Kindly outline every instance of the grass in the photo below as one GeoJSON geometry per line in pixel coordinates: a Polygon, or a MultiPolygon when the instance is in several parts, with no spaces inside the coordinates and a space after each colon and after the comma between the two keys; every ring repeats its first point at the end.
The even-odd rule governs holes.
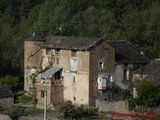
{"type": "Polygon", "coordinates": [[[6,114],[10,116],[13,120],[15,120],[20,116],[26,116],[31,115],[31,116],[41,113],[43,113],[43,110],[35,108],[31,108],[21,107],[10,107],[12,108],[8,108],[6,111],[6,114]]]}

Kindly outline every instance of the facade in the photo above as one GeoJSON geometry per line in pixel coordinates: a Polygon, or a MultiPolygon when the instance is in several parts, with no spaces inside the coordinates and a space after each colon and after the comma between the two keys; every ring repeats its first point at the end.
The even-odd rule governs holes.
{"type": "Polygon", "coordinates": [[[102,100],[112,101],[117,99],[118,98],[114,98],[113,95],[116,88],[119,87],[120,89],[127,90],[129,91],[131,96],[132,96],[133,93],[132,84],[133,71],[134,71],[143,66],[147,64],[149,61],[146,57],[142,55],[134,48],[130,42],[122,40],[118,40],[120,41],[107,41],[107,43],[115,49],[114,71],[110,79],[114,82],[108,83],[111,85],[101,91],[102,93],[100,94],[102,94],[99,99],[102,100]]]}
{"type": "Polygon", "coordinates": [[[78,105],[81,104],[91,105],[95,103],[94,99],[97,95],[97,76],[100,74],[111,75],[114,71],[114,48],[112,47],[102,39],[96,38],[83,38],[69,37],[53,36],[46,38],[45,43],[44,41],[31,39],[31,40],[27,39],[27,44],[25,43],[25,63],[25,88],[24,88],[27,92],[31,92],[32,90],[36,90],[37,105],[39,106],[43,105],[45,97],[45,93],[47,90],[47,102],[48,106],[56,104],[69,100],[78,105]],[[32,50],[29,48],[31,52],[28,54],[27,46],[33,46],[32,50]],[[48,70],[39,74],[41,70],[48,68],[49,66],[48,70]],[[34,48],[33,44],[37,44],[35,46],[36,47],[40,48],[39,50],[34,48]],[[27,60],[28,56],[31,56],[30,61],[27,60]],[[34,63],[30,63],[35,60],[38,61],[34,63]],[[35,53],[31,57],[32,52],[35,53]],[[28,45],[29,41],[31,45],[28,45]],[[36,46],[38,43],[40,46],[36,46]],[[35,78],[35,83],[33,82],[35,78]]]}

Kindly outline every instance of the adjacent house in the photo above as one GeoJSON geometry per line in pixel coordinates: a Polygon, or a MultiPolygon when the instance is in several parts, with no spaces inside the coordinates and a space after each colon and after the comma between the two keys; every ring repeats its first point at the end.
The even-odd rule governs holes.
{"type": "Polygon", "coordinates": [[[113,86],[116,85],[123,89],[129,89],[129,87],[132,75],[132,71],[144,65],[149,62],[146,58],[136,51],[129,42],[125,41],[105,41],[104,39],[96,38],[67,37],[63,36],[51,36],[46,38],[42,38],[35,36],[26,39],[24,43],[24,70],[25,74],[24,81],[24,90],[31,94],[35,91],[37,102],[37,107],[42,107],[45,100],[48,108],[55,104],[61,103],[68,100],[72,101],[75,104],[95,105],[95,99],[108,99],[109,96],[112,95],[113,90],[113,86]]]}
{"type": "Polygon", "coordinates": [[[132,95],[132,75],[133,71],[134,71],[139,68],[149,63],[149,60],[143,55],[134,48],[130,42],[123,40],[119,40],[117,41],[107,41],[107,43],[115,49],[115,54],[114,67],[114,71],[110,79],[112,81],[109,86],[102,91],[101,90],[102,94],[100,98],[100,99],[105,100],[113,100],[113,95],[115,87],[119,87],[120,89],[129,90],[131,95],[132,95]]]}
{"type": "Polygon", "coordinates": [[[156,86],[160,86],[160,75],[159,77],[160,70],[159,65],[160,67],[160,59],[155,59],[157,60],[153,60],[148,64],[144,66],[139,68],[138,70],[134,71],[133,76],[133,80],[132,78],[133,82],[133,97],[135,98],[137,97],[136,88],[142,80],[147,80],[152,83],[156,86]]]}
{"type": "Polygon", "coordinates": [[[3,106],[7,107],[10,106],[14,104],[14,95],[12,91],[9,87],[10,86],[4,85],[1,84],[0,87],[0,106],[5,107],[3,106]]]}

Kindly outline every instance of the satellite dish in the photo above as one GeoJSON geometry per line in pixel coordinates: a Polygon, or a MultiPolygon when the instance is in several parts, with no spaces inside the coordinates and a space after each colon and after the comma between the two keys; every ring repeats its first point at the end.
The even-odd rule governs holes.
{"type": "Polygon", "coordinates": [[[98,78],[97,82],[100,83],[102,82],[102,77],[98,77],[98,78]]]}
{"type": "Polygon", "coordinates": [[[33,67],[31,70],[32,75],[33,74],[37,72],[36,71],[33,67]]]}
{"type": "Polygon", "coordinates": [[[45,83],[44,82],[43,79],[40,83],[41,84],[45,83]]]}

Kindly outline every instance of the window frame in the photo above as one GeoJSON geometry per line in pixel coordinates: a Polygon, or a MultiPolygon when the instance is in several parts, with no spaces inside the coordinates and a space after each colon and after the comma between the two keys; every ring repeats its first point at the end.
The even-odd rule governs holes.
{"type": "Polygon", "coordinates": [[[98,69],[102,70],[103,68],[104,70],[104,62],[103,61],[99,61],[98,64],[98,69]],[[101,64],[100,65],[100,63],[101,63],[101,64]]]}

